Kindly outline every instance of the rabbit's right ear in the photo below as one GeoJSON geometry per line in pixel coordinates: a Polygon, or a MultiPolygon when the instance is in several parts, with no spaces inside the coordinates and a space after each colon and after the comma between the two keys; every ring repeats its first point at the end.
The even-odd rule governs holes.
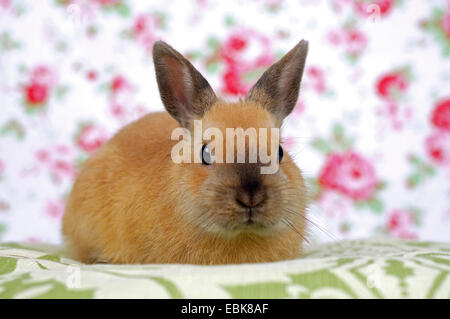
{"type": "Polygon", "coordinates": [[[182,126],[189,127],[191,121],[195,119],[200,119],[203,115],[215,102],[217,98],[214,92],[204,77],[193,67],[191,63],[178,52],[166,43],[162,41],[156,41],[153,47],[153,57],[157,81],[162,101],[166,109],[182,126]]]}
{"type": "Polygon", "coordinates": [[[274,64],[265,72],[251,89],[245,99],[256,102],[271,112],[275,116],[280,126],[285,117],[291,113],[297,101],[306,58],[308,51],[308,41],[302,40],[280,60],[274,64]]]}

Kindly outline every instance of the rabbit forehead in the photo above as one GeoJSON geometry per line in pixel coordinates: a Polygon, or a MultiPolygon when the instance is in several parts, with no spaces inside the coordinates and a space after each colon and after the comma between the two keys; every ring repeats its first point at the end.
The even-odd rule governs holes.
{"type": "Polygon", "coordinates": [[[225,132],[226,128],[241,128],[245,129],[250,128],[271,128],[276,127],[276,123],[269,112],[265,109],[257,104],[249,102],[239,101],[240,102],[232,103],[218,102],[209,110],[205,114],[202,120],[204,129],[211,128],[217,128],[224,132],[225,132]]]}

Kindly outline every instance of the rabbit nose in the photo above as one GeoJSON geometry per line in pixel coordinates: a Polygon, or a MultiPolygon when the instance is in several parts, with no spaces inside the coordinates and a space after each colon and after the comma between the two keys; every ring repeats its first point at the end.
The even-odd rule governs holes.
{"type": "Polygon", "coordinates": [[[260,182],[249,182],[237,189],[236,196],[236,202],[241,206],[247,208],[252,208],[261,205],[264,201],[266,196],[265,191],[260,182]]]}

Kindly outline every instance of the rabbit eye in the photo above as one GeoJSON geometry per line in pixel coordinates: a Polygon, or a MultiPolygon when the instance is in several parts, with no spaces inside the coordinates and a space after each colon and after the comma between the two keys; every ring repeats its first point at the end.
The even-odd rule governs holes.
{"type": "Polygon", "coordinates": [[[201,155],[202,163],[205,165],[211,165],[212,163],[212,159],[211,152],[209,148],[205,143],[202,147],[201,151],[201,155]]]}
{"type": "Polygon", "coordinates": [[[284,155],[284,152],[282,147],[280,144],[279,148],[278,157],[280,163],[284,155]]]}

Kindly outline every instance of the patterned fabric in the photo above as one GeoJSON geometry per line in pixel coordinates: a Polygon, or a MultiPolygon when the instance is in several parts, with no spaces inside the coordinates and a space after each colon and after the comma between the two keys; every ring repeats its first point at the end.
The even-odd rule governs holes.
{"type": "MultiPolygon", "coordinates": [[[[150,111],[162,110],[151,58],[151,46],[157,38],[167,41],[191,59],[209,80],[218,93],[232,100],[245,93],[263,71],[302,38],[309,40],[310,49],[298,104],[284,126],[284,148],[290,152],[307,177],[311,195],[311,240],[348,239],[384,234],[392,237],[450,242],[450,30],[450,5],[448,1],[394,0],[251,0],[247,1],[181,0],[138,1],[124,0],[0,0],[0,240],[61,243],[60,224],[66,197],[83,161],[123,125],[150,111]]],[[[395,263],[390,267],[404,267],[395,263]]]]}
{"type": "Polygon", "coordinates": [[[284,262],[222,266],[167,265],[83,265],[61,256],[55,251],[55,247],[27,246],[16,244],[0,244],[0,298],[450,298],[450,244],[444,244],[399,240],[372,240],[363,241],[348,241],[320,246],[309,252],[305,258],[284,262]]]}

